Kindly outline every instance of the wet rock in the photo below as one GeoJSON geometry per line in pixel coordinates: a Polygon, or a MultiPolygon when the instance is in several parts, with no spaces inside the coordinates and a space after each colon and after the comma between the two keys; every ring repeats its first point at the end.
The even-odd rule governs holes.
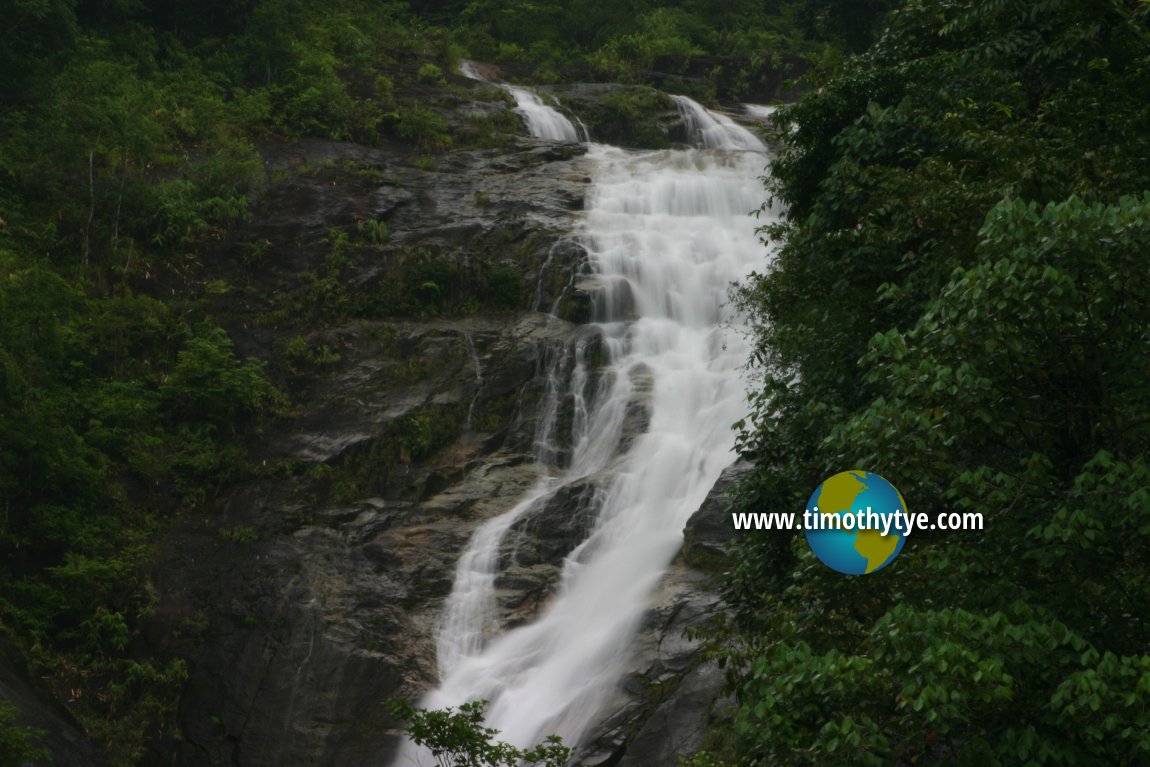
{"type": "MultiPolygon", "coordinates": [[[[455,562],[477,525],[510,507],[539,480],[533,458],[538,403],[552,350],[564,349],[577,330],[573,323],[533,310],[557,302],[586,263],[586,252],[569,237],[572,211],[580,208],[587,181],[580,146],[555,147],[518,139],[502,149],[457,151],[437,158],[435,168],[417,167],[408,149],[314,141],[265,147],[271,187],[239,242],[227,263],[211,264],[239,288],[218,306],[242,353],[267,358],[271,371],[282,370],[284,342],[298,336],[328,360],[282,373],[294,407],[254,448],[256,461],[268,467],[268,476],[238,486],[166,532],[154,578],[159,600],[155,631],[164,650],[189,659],[192,672],[181,707],[182,740],[171,759],[177,765],[230,764],[245,767],[387,763],[399,737],[384,701],[391,697],[415,698],[435,680],[435,636],[443,601],[453,585],[455,562]],[[394,312],[369,300],[405,278],[414,263],[455,276],[458,295],[481,297],[483,270],[499,268],[521,276],[524,290],[509,304],[480,303],[470,311],[394,312]],[[341,237],[344,244],[338,298],[361,309],[330,313],[307,302],[341,237]],[[378,222],[387,239],[367,243],[363,222],[378,222]]],[[[506,582],[503,597],[525,608],[538,603],[555,577],[540,570],[506,582]]]]}
{"type": "Polygon", "coordinates": [[[677,141],[681,143],[686,139],[677,138],[686,133],[675,105],[666,94],[646,86],[597,83],[578,83],[539,88],[557,97],[565,110],[585,124],[593,140],[623,147],[641,149],[656,149],[669,148],[677,141]]]}
{"type": "Polygon", "coordinates": [[[578,288],[576,282],[588,269],[588,254],[582,244],[570,238],[562,238],[553,245],[539,271],[532,308],[537,311],[545,311],[575,324],[579,318],[569,311],[565,311],[559,302],[574,289],[578,288]]]}
{"type": "Polygon", "coordinates": [[[562,487],[540,504],[538,510],[523,515],[510,529],[504,541],[501,570],[513,564],[521,567],[539,564],[558,565],[577,546],[584,540],[594,527],[601,498],[599,481],[593,478],[583,478],[562,487]]]}
{"type": "Polygon", "coordinates": [[[164,597],[163,612],[174,617],[202,615],[208,625],[189,652],[196,660],[182,707],[187,748],[176,761],[181,764],[225,763],[248,766],[310,764],[384,764],[397,742],[385,699],[415,696],[434,680],[434,634],[443,601],[453,584],[454,564],[477,523],[506,509],[538,480],[533,466],[495,457],[441,493],[419,503],[391,503],[375,498],[299,514],[294,499],[306,493],[301,486],[287,488],[281,483],[256,483],[218,512],[229,522],[251,525],[252,533],[240,541],[220,539],[218,519],[187,520],[176,550],[168,549],[157,586],[164,597]],[[295,528],[289,533],[276,531],[283,526],[295,528]]]}
{"type": "MultiPolygon", "coordinates": [[[[710,576],[689,564],[690,558],[679,557],[666,574],[658,591],[652,597],[641,628],[632,645],[631,670],[607,709],[616,712],[581,743],[573,763],[582,767],[677,767],[681,756],[688,756],[701,748],[713,710],[727,702],[723,691],[724,675],[714,662],[699,658],[700,640],[688,638],[686,631],[703,627],[724,614],[727,609],[713,587],[710,576]]],[[[688,523],[685,544],[687,551],[706,542],[718,545],[732,537],[715,522],[725,508],[725,492],[748,468],[741,464],[726,470],[688,523]]]]}
{"type": "Polygon", "coordinates": [[[648,430],[651,417],[651,407],[650,398],[653,391],[654,379],[652,372],[646,365],[639,365],[626,372],[630,380],[631,391],[625,410],[621,435],[621,446],[629,450],[636,438],[648,430]]]}
{"type": "Polygon", "coordinates": [[[555,309],[556,315],[570,322],[577,324],[582,324],[590,321],[593,313],[592,293],[582,286],[572,286],[562,297],[555,309]]]}
{"type": "Polygon", "coordinates": [[[684,531],[684,543],[682,549],[682,557],[688,564],[705,569],[710,569],[721,563],[736,534],[731,522],[728,493],[754,466],[748,462],[740,461],[724,471],[700,508],[688,521],[684,531]]]}
{"type": "Polygon", "coordinates": [[[724,672],[713,663],[706,663],[691,668],[677,679],[677,684],[662,702],[650,713],[618,762],[621,767],[677,767],[682,757],[689,756],[702,748],[707,731],[710,714],[716,700],[723,698],[724,672]]]}

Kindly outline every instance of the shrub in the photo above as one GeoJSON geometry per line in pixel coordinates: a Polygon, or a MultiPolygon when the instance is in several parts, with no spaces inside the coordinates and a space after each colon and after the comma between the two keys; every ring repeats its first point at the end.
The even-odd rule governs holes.
{"type": "Polygon", "coordinates": [[[545,767],[561,767],[571,755],[571,749],[565,746],[557,736],[549,736],[540,744],[528,749],[522,749],[495,739],[500,732],[483,724],[483,714],[487,704],[485,700],[462,704],[458,709],[429,710],[416,707],[401,700],[390,704],[396,717],[406,722],[406,728],[410,738],[415,744],[429,749],[440,767],[516,767],[524,764],[545,767]]]}

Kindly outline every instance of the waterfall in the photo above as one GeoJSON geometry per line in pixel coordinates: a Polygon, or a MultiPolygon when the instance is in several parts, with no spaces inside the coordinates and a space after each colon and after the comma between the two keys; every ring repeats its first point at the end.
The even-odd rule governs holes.
{"type": "Polygon", "coordinates": [[[777,107],[769,105],[761,105],[746,103],[742,105],[746,114],[751,118],[761,122],[769,122],[777,108],[777,107]]]}
{"type": "Polygon", "coordinates": [[[766,151],[763,142],[752,133],[724,115],[714,113],[706,109],[694,101],[684,96],[672,96],[692,138],[692,143],[700,147],[727,150],[739,150],[766,151]]]}
{"type": "MultiPolygon", "coordinates": [[[[681,544],[683,527],[734,457],[732,424],[746,413],[745,383],[740,374],[747,350],[736,316],[726,302],[729,285],[764,265],[766,254],[749,213],[758,209],[765,195],[759,180],[766,162],[762,143],[749,131],[685,98],[675,97],[701,149],[636,152],[592,144],[585,159],[592,182],[576,234],[586,248],[600,288],[594,298],[594,319],[571,351],[554,357],[539,415],[536,454],[542,470],[540,482],[514,508],[480,526],[460,560],[438,638],[440,686],[422,701],[424,707],[440,708],[478,699],[490,700],[486,721],[512,743],[529,746],[552,732],[575,746],[610,712],[604,710],[629,666],[630,647],[651,595],[681,544]],[[500,626],[495,595],[502,539],[514,524],[567,484],[593,481],[598,516],[588,535],[565,559],[557,591],[534,621],[506,631],[500,626]],[[576,398],[570,459],[561,470],[549,450],[561,394],[576,398]],[[639,435],[624,435],[624,421],[638,397],[648,413],[646,429],[639,435]],[[606,369],[593,370],[584,355],[590,337],[606,352],[606,369]]],[[[395,764],[433,763],[410,747],[395,764]]]]}
{"type": "Polygon", "coordinates": [[[552,107],[545,104],[538,95],[525,88],[501,84],[513,97],[517,105],[517,111],[523,118],[532,136],[546,141],[579,143],[579,136],[572,122],[552,107]]]}
{"type": "Polygon", "coordinates": [[[470,79],[487,82],[487,79],[480,74],[472,62],[464,60],[460,63],[459,70],[462,75],[470,79]]]}
{"type": "Polygon", "coordinates": [[[478,350],[470,333],[464,333],[464,339],[467,350],[475,371],[476,389],[469,406],[463,430],[468,433],[472,432],[474,412],[485,387],[485,380],[479,355],[478,350]]]}
{"type": "MultiPolygon", "coordinates": [[[[580,139],[579,133],[572,122],[554,108],[546,104],[537,94],[526,88],[514,86],[504,83],[493,83],[511,94],[516,104],[516,112],[522,117],[529,132],[533,137],[543,140],[555,142],[578,143],[580,139]]],[[[485,82],[491,82],[478,71],[472,62],[464,61],[459,66],[460,73],[469,78],[485,82]]]]}

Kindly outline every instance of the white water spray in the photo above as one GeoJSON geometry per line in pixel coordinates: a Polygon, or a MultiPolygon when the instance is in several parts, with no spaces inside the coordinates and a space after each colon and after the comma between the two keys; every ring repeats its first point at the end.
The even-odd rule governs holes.
{"type": "Polygon", "coordinates": [[[767,105],[761,105],[746,103],[742,105],[746,114],[753,119],[763,122],[769,122],[777,109],[777,106],[767,105]]]}
{"type": "Polygon", "coordinates": [[[516,111],[522,116],[532,136],[546,141],[579,143],[579,136],[573,124],[554,108],[549,106],[536,94],[524,88],[507,85],[502,85],[515,99],[517,107],[516,111]]]}
{"type": "MultiPolygon", "coordinates": [[[[552,732],[576,746],[608,712],[603,711],[628,667],[630,644],[647,607],[648,600],[681,543],[683,526],[734,458],[732,424],[746,413],[745,388],[740,372],[747,351],[725,298],[730,284],[763,265],[765,254],[749,214],[762,204],[763,145],[752,133],[684,98],[675,97],[701,146],[719,148],[635,153],[593,144],[586,157],[593,180],[579,232],[603,289],[595,296],[595,326],[610,360],[589,393],[590,369],[583,358],[587,337],[554,366],[540,413],[537,456],[546,465],[559,394],[566,390],[577,397],[570,467],[548,473],[514,508],[480,526],[460,560],[438,639],[441,684],[421,704],[438,709],[478,699],[490,700],[486,721],[512,743],[529,746],[552,732]],[[599,515],[588,537],[566,558],[555,595],[536,621],[501,633],[495,593],[502,539],[511,526],[566,484],[594,481],[599,515]],[[647,430],[628,442],[622,424],[638,397],[650,414],[647,430]]],[[[408,749],[396,764],[420,763],[418,750],[408,749]]]]}
{"type": "Polygon", "coordinates": [[[766,147],[758,137],[726,116],[709,111],[694,101],[685,96],[672,96],[687,127],[693,143],[701,147],[732,151],[737,150],[766,151],[766,147]]]}
{"type": "MultiPolygon", "coordinates": [[[[537,94],[526,88],[514,86],[504,83],[492,83],[505,90],[512,96],[516,103],[516,111],[523,119],[531,135],[536,138],[547,141],[567,143],[578,143],[581,137],[572,122],[553,107],[547,105],[537,94]]],[[[460,64],[459,72],[468,78],[486,82],[492,82],[480,74],[472,62],[465,61],[460,64]]]]}

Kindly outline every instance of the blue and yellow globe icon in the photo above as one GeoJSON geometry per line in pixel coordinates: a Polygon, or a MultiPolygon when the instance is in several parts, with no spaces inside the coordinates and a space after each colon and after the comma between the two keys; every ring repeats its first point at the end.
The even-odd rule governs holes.
{"type": "Polygon", "coordinates": [[[888,565],[902,550],[908,530],[906,522],[906,504],[898,490],[884,478],[874,473],[860,470],[852,470],[833,475],[822,482],[813,492],[808,502],[804,522],[806,539],[814,555],[830,568],[845,574],[858,575],[872,573],[888,565]]]}

